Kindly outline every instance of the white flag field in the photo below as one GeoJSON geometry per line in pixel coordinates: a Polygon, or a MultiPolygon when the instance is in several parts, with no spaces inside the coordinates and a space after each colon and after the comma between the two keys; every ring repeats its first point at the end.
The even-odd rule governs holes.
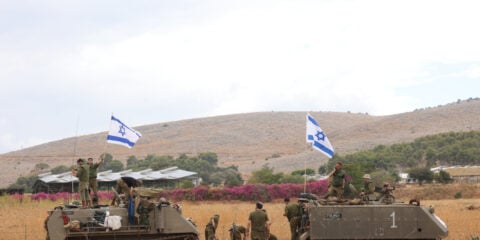
{"type": "Polygon", "coordinates": [[[107,142],[110,143],[117,144],[125,146],[131,149],[141,136],[142,136],[140,132],[138,132],[132,128],[129,127],[122,122],[117,118],[115,118],[112,114],[111,119],[110,129],[107,138],[107,142]]]}
{"type": "Polygon", "coordinates": [[[312,147],[328,156],[330,158],[332,158],[334,154],[334,150],[331,144],[323,130],[320,127],[316,120],[309,114],[307,114],[306,119],[306,139],[307,143],[312,143],[312,147]]]}

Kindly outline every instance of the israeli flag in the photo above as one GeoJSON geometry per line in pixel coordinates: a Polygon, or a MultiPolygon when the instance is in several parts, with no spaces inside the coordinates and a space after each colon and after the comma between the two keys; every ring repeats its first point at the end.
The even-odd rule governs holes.
{"type": "Polygon", "coordinates": [[[111,121],[110,128],[107,138],[107,142],[110,143],[117,144],[125,146],[129,148],[132,148],[136,142],[142,135],[138,132],[131,128],[130,128],[118,119],[116,118],[112,115],[111,117],[111,121]]]}
{"type": "Polygon", "coordinates": [[[308,143],[312,143],[312,147],[315,149],[320,151],[326,155],[330,158],[332,158],[334,154],[334,150],[326,135],[320,127],[319,125],[313,117],[309,114],[307,114],[306,119],[306,142],[308,143]]]}

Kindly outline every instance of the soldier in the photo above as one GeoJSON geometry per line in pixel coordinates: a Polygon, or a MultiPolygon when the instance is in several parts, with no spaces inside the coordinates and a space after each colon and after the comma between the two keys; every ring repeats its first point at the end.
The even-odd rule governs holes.
{"type": "Polygon", "coordinates": [[[361,189],[360,196],[361,197],[363,201],[375,200],[374,192],[375,190],[375,186],[371,179],[370,175],[369,174],[365,174],[363,177],[364,183],[364,187],[361,189]]]}
{"type": "MultiPolygon", "coordinates": [[[[141,180],[137,180],[131,177],[121,177],[121,178],[117,180],[116,192],[119,194],[124,193],[125,195],[125,200],[128,201],[133,192],[134,188],[139,187],[143,184],[141,180]]],[[[114,205],[116,200],[120,200],[115,196],[113,200],[112,201],[111,205],[114,205]]]]}
{"type": "Polygon", "coordinates": [[[328,199],[329,196],[335,196],[339,199],[342,199],[344,191],[345,183],[345,175],[346,177],[345,171],[341,169],[343,165],[341,162],[337,162],[333,170],[329,175],[329,179],[331,179],[329,185],[328,191],[326,195],[325,194],[324,199],[328,199]]]}
{"type": "Polygon", "coordinates": [[[308,206],[309,200],[305,198],[299,198],[298,201],[300,211],[299,224],[297,236],[301,237],[303,234],[309,230],[309,223],[308,206]]]}
{"type": "Polygon", "coordinates": [[[246,228],[242,225],[233,223],[231,228],[229,229],[230,233],[230,240],[246,240],[246,228]]]}
{"type": "Polygon", "coordinates": [[[84,163],[84,159],[79,158],[77,161],[77,167],[73,169],[72,170],[72,175],[77,177],[79,181],[79,185],[78,189],[81,199],[82,204],[82,208],[91,207],[91,201],[90,196],[88,192],[89,169],[84,163]]]}
{"type": "Polygon", "coordinates": [[[156,205],[147,199],[141,199],[139,205],[136,210],[139,215],[139,223],[142,225],[149,226],[150,224],[149,220],[150,212],[154,210],[155,206],[156,205]]]}
{"type": "Polygon", "coordinates": [[[253,240],[265,240],[269,231],[269,224],[270,226],[269,219],[267,213],[262,210],[263,206],[263,203],[257,201],[256,205],[256,209],[252,212],[250,213],[249,217],[249,221],[247,227],[247,231],[246,235],[248,236],[251,229],[250,239],[253,240]]]}
{"type": "Polygon", "coordinates": [[[208,240],[216,240],[217,238],[215,234],[216,234],[216,230],[219,222],[219,216],[220,215],[216,214],[211,218],[210,219],[205,228],[205,239],[208,240]]]}
{"type": "Polygon", "coordinates": [[[288,197],[284,199],[285,205],[286,203],[285,210],[283,216],[287,217],[288,222],[289,222],[291,234],[291,240],[296,240],[298,237],[298,231],[297,233],[299,222],[300,224],[300,205],[295,203],[290,203],[290,199],[288,197]]]}
{"type": "Polygon", "coordinates": [[[99,160],[97,163],[93,163],[93,158],[89,157],[87,162],[89,166],[89,190],[90,188],[93,192],[93,205],[96,206],[98,205],[98,189],[97,174],[97,170],[100,165],[103,161],[103,153],[99,160]]]}

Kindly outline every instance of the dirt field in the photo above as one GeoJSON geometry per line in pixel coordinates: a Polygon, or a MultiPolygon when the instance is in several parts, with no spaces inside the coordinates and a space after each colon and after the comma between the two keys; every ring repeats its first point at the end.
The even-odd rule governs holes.
{"type": "MultiPolygon", "coordinates": [[[[33,202],[26,198],[21,202],[17,199],[4,196],[0,198],[0,220],[2,223],[0,226],[0,239],[5,240],[35,240],[45,239],[45,231],[43,228],[43,221],[47,215],[47,211],[60,203],[47,200],[38,202],[33,202]]],[[[447,224],[449,231],[449,235],[448,240],[460,240],[465,239],[470,240],[474,237],[480,236],[480,229],[478,225],[480,221],[480,209],[468,210],[468,206],[480,207],[480,199],[460,199],[456,200],[435,200],[423,201],[421,205],[434,205],[436,210],[435,213],[447,224]]],[[[247,223],[248,213],[254,209],[254,203],[246,202],[231,201],[229,202],[182,202],[184,216],[193,218],[197,224],[201,235],[200,239],[203,239],[203,232],[206,223],[211,216],[216,213],[220,214],[220,222],[216,233],[220,240],[224,240],[228,238],[228,229],[233,222],[245,225],[247,223]]],[[[272,221],[272,232],[281,240],[285,240],[289,239],[289,229],[286,219],[282,216],[284,207],[283,202],[274,202],[272,203],[265,203],[265,207],[272,221]]]]}

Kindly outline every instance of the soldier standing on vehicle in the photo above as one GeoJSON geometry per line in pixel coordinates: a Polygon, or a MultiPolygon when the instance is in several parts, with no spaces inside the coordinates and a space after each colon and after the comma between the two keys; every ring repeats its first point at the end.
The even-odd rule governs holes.
{"type": "Polygon", "coordinates": [[[296,203],[290,203],[290,199],[288,197],[284,199],[285,205],[286,203],[285,209],[284,216],[287,217],[288,222],[289,222],[291,234],[291,240],[295,240],[298,239],[298,228],[300,221],[300,205],[296,203]]]}
{"type": "Polygon", "coordinates": [[[256,209],[252,212],[250,213],[249,217],[249,221],[247,227],[247,237],[248,237],[250,233],[250,239],[253,240],[264,240],[267,238],[267,234],[269,230],[270,222],[269,224],[269,219],[267,213],[262,210],[263,206],[263,203],[257,201],[256,205],[256,209]]]}
{"type": "Polygon", "coordinates": [[[344,191],[346,174],[344,170],[342,170],[343,165],[341,162],[337,162],[332,172],[330,172],[329,177],[330,181],[328,191],[326,195],[325,194],[324,199],[326,199],[331,196],[336,196],[338,200],[339,199],[342,199],[344,191]]]}
{"type": "Polygon", "coordinates": [[[214,240],[218,239],[216,236],[216,231],[219,221],[219,215],[217,214],[215,214],[209,221],[206,226],[205,231],[205,239],[208,240],[214,240]]]}
{"type": "Polygon", "coordinates": [[[97,170],[100,165],[103,161],[103,154],[100,158],[100,161],[99,161],[95,163],[93,162],[93,158],[89,157],[87,163],[89,167],[89,190],[90,188],[93,192],[93,204],[94,206],[98,205],[98,189],[97,174],[97,170]]]}
{"type": "Polygon", "coordinates": [[[81,199],[82,204],[82,208],[91,207],[91,199],[88,191],[89,183],[88,184],[89,176],[89,169],[84,163],[84,159],[79,158],[77,161],[77,167],[73,169],[72,170],[72,175],[77,177],[79,181],[79,185],[78,189],[81,199]]]}

